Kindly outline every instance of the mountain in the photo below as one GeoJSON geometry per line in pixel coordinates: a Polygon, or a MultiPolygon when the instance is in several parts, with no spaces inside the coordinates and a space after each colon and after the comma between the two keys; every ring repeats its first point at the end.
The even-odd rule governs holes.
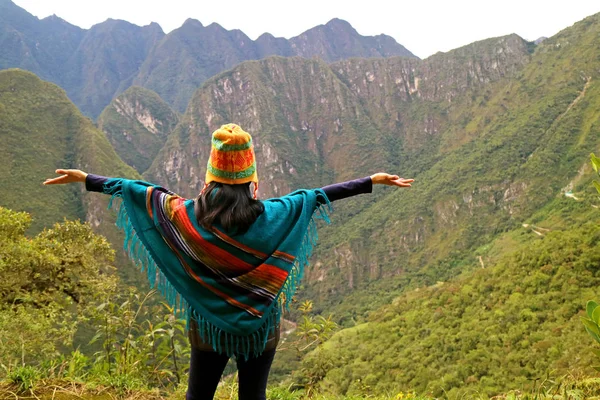
{"type": "Polygon", "coordinates": [[[282,194],[295,187],[308,184],[323,185],[335,180],[349,179],[367,171],[396,166],[400,158],[419,156],[428,145],[436,145],[438,137],[434,131],[450,124],[447,111],[433,111],[424,118],[422,114],[428,107],[447,108],[455,97],[516,73],[529,59],[529,49],[526,42],[517,36],[491,39],[424,60],[400,57],[380,59],[351,59],[328,64],[318,59],[272,57],[259,61],[246,62],[209,80],[195,94],[179,125],[170,137],[146,175],[178,191],[183,195],[191,196],[189,181],[194,188],[201,184],[210,146],[210,133],[223,123],[235,121],[255,135],[258,166],[270,183],[260,192],[265,196],[282,194]]]}
{"type": "Polygon", "coordinates": [[[132,86],[109,103],[98,119],[97,125],[106,135],[121,159],[141,173],[148,168],[165,142],[168,135],[175,127],[180,117],[156,93],[144,88],[132,86]]]}
{"type": "Polygon", "coordinates": [[[382,57],[397,56],[416,57],[389,36],[364,37],[360,35],[345,21],[335,19],[326,24],[311,29],[296,37],[290,39],[276,38],[269,34],[263,34],[254,42],[239,30],[229,31],[215,23],[205,27],[197,20],[188,19],[181,28],[175,30],[166,36],[144,63],[134,83],[152,89],[179,111],[184,111],[195,90],[207,79],[246,60],[254,60],[273,55],[290,56],[299,56],[307,58],[317,57],[329,62],[352,57],[382,57]]]}
{"type": "MultiPolygon", "coordinates": [[[[289,40],[292,55],[308,58],[316,56],[328,62],[355,57],[367,58],[372,57],[385,57],[400,56],[416,58],[412,53],[403,46],[399,44],[391,37],[383,34],[369,37],[362,36],[346,21],[335,18],[326,24],[315,27],[289,40]]],[[[277,53],[263,53],[262,57],[269,55],[277,53]]]]}
{"type": "MultiPolygon", "coordinates": [[[[205,81],[195,92],[186,110],[143,176],[191,198],[201,189],[212,130],[225,122],[237,122],[254,135],[263,198],[283,194],[299,187],[316,187],[385,170],[417,179],[411,189],[376,187],[374,193],[334,203],[333,226],[322,227],[315,260],[305,276],[299,300],[312,299],[315,313],[330,314],[344,328],[297,367],[296,383],[317,386],[321,391],[363,398],[375,394],[405,392],[415,389],[441,397],[491,396],[516,387],[526,390],[543,379],[591,373],[590,342],[578,318],[586,301],[597,297],[599,263],[598,195],[590,185],[589,152],[600,152],[600,56],[597,41],[600,30],[600,13],[586,19],[535,46],[514,35],[489,39],[423,60],[407,57],[345,59],[329,63],[320,59],[275,56],[260,60],[246,61],[205,81]]],[[[59,89],[23,71],[0,71],[0,121],[1,153],[8,166],[2,177],[2,203],[15,209],[48,210],[42,217],[49,223],[64,214],[71,217],[83,216],[101,229],[105,220],[104,205],[75,188],[35,188],[41,171],[66,162],[101,174],[138,175],[120,161],[103,134],[78,112],[59,89]]],[[[284,43],[265,35],[264,46],[285,50],[284,43]]],[[[134,112],[125,121],[135,122],[142,113],[134,112]]],[[[188,29],[201,30],[192,20],[188,29]]]]}
{"type": "Polygon", "coordinates": [[[159,43],[155,47],[146,59],[134,81],[135,85],[143,86],[155,91],[178,111],[183,111],[194,91],[208,78],[245,60],[257,58],[252,41],[245,34],[238,30],[229,31],[214,23],[205,28],[198,20],[188,19],[181,27],[171,32],[159,43]]]}
{"type": "Polygon", "coordinates": [[[153,47],[164,35],[162,29],[155,23],[142,27],[137,26],[124,21],[110,19],[102,23],[92,26],[85,34],[76,50],[68,60],[65,77],[58,84],[66,89],[71,99],[81,110],[86,115],[96,117],[104,107],[112,100],[115,95],[129,87],[140,67],[153,47]]]}
{"type": "MultiPolygon", "coordinates": [[[[108,197],[86,192],[82,185],[43,186],[42,182],[49,177],[55,176],[54,171],[58,168],[76,168],[107,176],[122,176],[137,179],[138,173],[123,162],[116,153],[104,134],[70,102],[64,91],[54,84],[43,81],[32,73],[16,69],[0,70],[0,116],[0,156],[4,161],[4,167],[0,175],[0,183],[3,188],[0,198],[0,206],[19,211],[26,211],[32,215],[33,221],[29,233],[34,234],[65,218],[87,220],[95,231],[107,237],[115,248],[122,248],[122,237],[116,232],[114,211],[107,211],[108,197]]],[[[121,267],[120,274],[131,284],[140,281],[139,274],[124,263],[124,257],[118,257],[121,267]]]]}
{"type": "Polygon", "coordinates": [[[265,183],[260,190],[262,196],[282,195],[301,185],[317,185],[335,179],[351,178],[353,170],[374,162],[382,169],[386,164],[386,157],[380,157],[377,153],[384,143],[375,126],[370,126],[363,117],[363,111],[347,87],[343,85],[325,62],[315,59],[273,57],[260,61],[247,62],[207,82],[195,95],[181,121],[145,175],[152,180],[160,182],[186,196],[193,196],[195,188],[202,188],[203,175],[210,150],[210,133],[227,121],[234,121],[253,134],[258,167],[265,183]],[[347,160],[357,154],[361,154],[349,168],[347,160]]]}
{"type": "Polygon", "coordinates": [[[179,28],[166,35],[156,23],[141,27],[122,21],[110,19],[87,30],[80,29],[54,16],[40,20],[8,0],[0,0],[0,68],[24,68],[63,87],[73,102],[88,116],[96,118],[112,99],[132,85],[143,86],[156,92],[176,110],[183,112],[195,90],[208,78],[232,67],[243,61],[263,58],[270,55],[320,57],[329,62],[350,57],[384,57],[398,55],[414,57],[411,53],[388,36],[365,37],[358,34],[347,22],[335,19],[289,40],[265,34],[254,42],[239,30],[229,31],[215,23],[205,27],[197,20],[189,19],[179,28]]]}
{"type": "Polygon", "coordinates": [[[0,0],[0,69],[15,68],[20,68],[28,70],[46,79],[59,82],[65,72],[64,68],[71,54],[75,52],[86,31],[55,16],[51,16],[40,20],[19,7],[9,0],[0,0]]]}
{"type": "Polygon", "coordinates": [[[313,270],[313,283],[321,278],[320,289],[308,288],[309,296],[327,302],[322,311],[333,312],[347,326],[320,350],[305,358],[300,381],[317,376],[320,386],[329,392],[359,395],[413,389],[439,397],[492,396],[515,386],[527,391],[536,379],[592,373],[591,342],[579,320],[587,300],[597,298],[599,257],[598,196],[591,184],[590,152],[600,150],[600,120],[599,49],[594,44],[600,31],[600,14],[588,18],[544,41],[532,54],[531,61],[510,77],[506,77],[465,98],[454,97],[456,122],[436,131],[441,145],[436,158],[418,176],[412,190],[394,191],[341,226],[336,236],[328,235],[326,248],[337,257],[321,254],[321,266],[313,270]],[[330,294],[342,292],[343,281],[352,282],[353,291],[342,297],[330,294]]]}
{"type": "Polygon", "coordinates": [[[533,381],[540,379],[560,380],[563,376],[596,376],[597,372],[589,367],[597,362],[591,351],[593,341],[587,335],[580,319],[587,300],[597,298],[600,281],[598,277],[600,246],[597,210],[587,201],[577,204],[570,198],[562,197],[540,215],[545,220],[542,225],[505,234],[490,246],[491,251],[505,253],[491,261],[486,254],[481,266],[460,278],[411,291],[371,314],[368,322],[340,331],[320,349],[310,354],[294,369],[297,373],[296,381],[306,381],[315,376],[321,377],[317,384],[326,391],[360,398],[369,393],[384,393],[414,390],[418,393],[429,393],[435,398],[470,398],[471,393],[477,393],[478,398],[490,398],[511,389],[527,393],[536,390],[533,381]],[[569,217],[586,215],[594,219],[584,223],[579,220],[575,225],[548,228],[546,212],[559,213],[569,217]]]}

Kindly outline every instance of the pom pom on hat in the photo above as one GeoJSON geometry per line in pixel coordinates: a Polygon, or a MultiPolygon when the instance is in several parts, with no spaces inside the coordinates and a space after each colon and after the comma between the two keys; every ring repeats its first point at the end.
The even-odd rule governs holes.
{"type": "Polygon", "coordinates": [[[241,184],[251,182],[258,183],[255,155],[252,142],[252,137],[240,127],[235,124],[226,124],[217,129],[212,135],[212,143],[210,156],[208,161],[205,184],[215,181],[226,184],[241,184]]]}

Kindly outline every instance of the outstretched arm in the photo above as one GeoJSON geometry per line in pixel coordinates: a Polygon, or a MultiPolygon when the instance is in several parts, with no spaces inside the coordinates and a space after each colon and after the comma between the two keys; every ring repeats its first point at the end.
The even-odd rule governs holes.
{"type": "Polygon", "coordinates": [[[111,179],[100,175],[89,174],[83,171],[74,169],[57,169],[55,172],[62,175],[55,178],[48,178],[42,183],[45,185],[76,183],[78,182],[85,183],[87,191],[102,192],[104,191],[104,183],[111,179]]]}
{"type": "Polygon", "coordinates": [[[365,193],[372,193],[372,185],[377,184],[382,184],[400,187],[410,187],[414,180],[402,178],[396,175],[392,175],[385,173],[378,173],[373,175],[358,179],[326,186],[322,188],[330,201],[334,201],[365,193]]]}

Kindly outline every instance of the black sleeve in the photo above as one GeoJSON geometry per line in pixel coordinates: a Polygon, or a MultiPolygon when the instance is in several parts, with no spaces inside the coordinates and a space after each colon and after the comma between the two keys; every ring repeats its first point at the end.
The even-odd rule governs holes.
{"type": "Polygon", "coordinates": [[[367,177],[330,185],[323,187],[322,189],[331,202],[360,194],[372,192],[372,181],[369,175],[367,177]]]}
{"type": "Polygon", "coordinates": [[[108,178],[103,176],[91,174],[88,174],[86,178],[85,184],[87,192],[88,191],[99,192],[103,192],[103,186],[106,181],[110,179],[108,178]]]}

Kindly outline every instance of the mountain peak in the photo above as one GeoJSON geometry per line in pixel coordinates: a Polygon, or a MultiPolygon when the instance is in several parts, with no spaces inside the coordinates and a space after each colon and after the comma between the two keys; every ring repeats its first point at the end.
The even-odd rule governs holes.
{"type": "Polygon", "coordinates": [[[199,20],[191,18],[189,18],[185,20],[182,26],[183,27],[204,27],[202,23],[199,20]]]}
{"type": "Polygon", "coordinates": [[[325,24],[325,26],[332,27],[337,27],[347,29],[355,30],[351,24],[347,21],[342,19],[337,18],[333,18],[325,24]]]}

